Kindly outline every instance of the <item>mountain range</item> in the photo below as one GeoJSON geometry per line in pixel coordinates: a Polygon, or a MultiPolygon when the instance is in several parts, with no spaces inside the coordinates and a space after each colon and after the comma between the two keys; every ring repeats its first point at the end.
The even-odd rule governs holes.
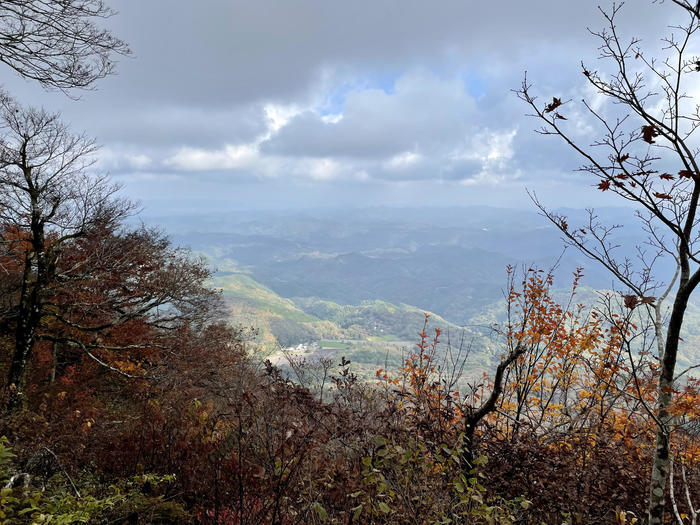
{"type": "MultiPolygon", "coordinates": [[[[481,369],[489,368],[499,345],[492,332],[493,324],[502,320],[507,267],[555,269],[555,289],[568,289],[575,269],[583,267],[583,287],[579,295],[588,303],[595,302],[595,289],[612,289],[614,282],[606,271],[574,249],[564,250],[560,232],[545,218],[534,211],[480,207],[399,209],[391,208],[320,209],[300,211],[238,211],[211,216],[150,217],[147,222],[165,227],[177,242],[205,255],[216,270],[214,284],[223,289],[232,311],[232,321],[256,327],[258,348],[267,355],[277,348],[322,341],[346,341],[347,354],[362,354],[358,363],[372,367],[386,358],[401,363],[396,353],[415,343],[424,321],[424,311],[431,314],[431,325],[450,333],[452,338],[466,338],[473,346],[472,365],[481,369]]],[[[596,211],[605,223],[627,225],[617,230],[613,245],[622,257],[634,258],[638,247],[643,247],[646,236],[629,208],[608,208],[596,211]]],[[[574,227],[588,219],[586,210],[556,210],[574,227]]],[[[670,266],[662,259],[659,274],[669,275],[670,266]]],[[[696,324],[691,313],[687,327],[692,333],[696,324]]]]}

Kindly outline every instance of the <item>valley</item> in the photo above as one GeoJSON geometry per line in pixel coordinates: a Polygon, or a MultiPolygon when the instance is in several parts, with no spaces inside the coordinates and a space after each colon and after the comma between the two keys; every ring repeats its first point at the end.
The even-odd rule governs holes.
{"type": "MultiPolygon", "coordinates": [[[[583,267],[584,277],[575,300],[592,306],[598,299],[596,291],[609,289],[612,281],[604,271],[574,250],[565,251],[554,227],[534,211],[474,207],[446,209],[429,208],[412,210],[385,208],[298,211],[238,211],[216,217],[186,216],[150,219],[172,230],[175,240],[204,255],[216,270],[212,284],[223,291],[234,323],[257,331],[249,346],[252,353],[286,367],[285,351],[312,361],[324,356],[338,361],[344,356],[353,363],[353,371],[364,380],[373,379],[376,369],[401,366],[406,352],[416,344],[427,312],[430,316],[428,332],[441,329],[443,346],[470,348],[465,377],[476,377],[494,368],[503,341],[493,327],[504,320],[506,267],[513,264],[518,272],[531,267],[547,270],[554,267],[555,287],[564,301],[576,268],[583,267]]],[[[691,304],[686,329],[689,334],[680,360],[690,362],[700,330],[700,309],[691,304]]],[[[643,231],[629,228],[618,233],[619,251],[643,243],[643,231]]],[[[614,208],[600,211],[610,221],[626,221],[631,210],[614,208]]],[[[585,220],[584,210],[564,210],[573,222],[585,220]]]]}

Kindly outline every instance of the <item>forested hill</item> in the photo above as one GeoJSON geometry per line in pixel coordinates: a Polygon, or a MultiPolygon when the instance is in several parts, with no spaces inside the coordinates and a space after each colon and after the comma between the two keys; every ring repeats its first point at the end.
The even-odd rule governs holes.
{"type": "MultiPolygon", "coordinates": [[[[232,321],[257,328],[257,344],[264,356],[276,348],[327,341],[345,341],[342,348],[364,378],[371,377],[375,369],[387,359],[393,366],[401,363],[401,350],[413,346],[423,325],[423,311],[432,314],[431,326],[467,340],[472,345],[471,367],[478,372],[495,367],[494,324],[505,321],[506,268],[512,264],[519,273],[532,267],[548,270],[556,264],[554,285],[563,301],[577,267],[584,270],[576,300],[591,307],[599,298],[595,290],[609,290],[612,283],[602,268],[573,250],[563,251],[560,238],[548,221],[536,212],[480,207],[445,209],[402,209],[380,208],[294,212],[253,211],[227,214],[214,218],[202,216],[152,219],[174,231],[177,240],[206,255],[216,270],[214,284],[223,289],[232,311],[232,321]]],[[[687,316],[681,362],[692,363],[700,340],[700,310],[692,304],[687,316]]],[[[632,258],[644,232],[637,228],[622,228],[615,239],[620,254],[632,258]]],[[[605,209],[598,213],[611,222],[628,220],[630,209],[605,209]]],[[[564,210],[573,225],[588,218],[585,210],[564,210]]]]}
{"type": "MultiPolygon", "coordinates": [[[[382,300],[396,304],[403,303],[434,312],[455,324],[462,325],[482,312],[484,307],[503,298],[506,266],[511,265],[534,266],[547,270],[557,263],[556,284],[564,289],[570,284],[574,270],[582,266],[585,286],[602,289],[610,288],[612,280],[601,268],[574,250],[563,251],[560,236],[552,225],[536,212],[483,207],[444,209],[425,208],[409,209],[380,208],[291,212],[238,212],[216,216],[154,217],[148,220],[167,227],[177,241],[207,255],[219,271],[244,272],[283,297],[316,297],[342,304],[356,304],[368,300],[382,300]]],[[[634,258],[634,247],[644,236],[640,228],[633,226],[621,229],[615,241],[634,258]]],[[[603,209],[600,214],[612,222],[630,224],[631,209],[603,209]]],[[[566,210],[572,224],[587,219],[585,210],[566,210]]]]}
{"type": "Polygon", "coordinates": [[[461,327],[448,322],[436,314],[403,304],[396,305],[381,300],[365,301],[355,305],[343,305],[313,297],[283,298],[245,274],[226,272],[214,278],[215,286],[221,287],[231,313],[231,322],[255,329],[255,335],[249,344],[250,351],[260,360],[270,359],[287,371],[289,363],[284,353],[297,354],[312,362],[322,357],[330,358],[335,366],[344,357],[352,362],[352,371],[364,381],[373,379],[378,368],[390,366],[393,370],[403,365],[406,356],[415,346],[424,327],[427,313],[429,317],[428,329],[432,334],[437,327],[444,334],[443,341],[470,351],[468,362],[468,377],[472,378],[492,368],[496,345],[492,339],[492,325],[487,322],[479,326],[461,327]]]}

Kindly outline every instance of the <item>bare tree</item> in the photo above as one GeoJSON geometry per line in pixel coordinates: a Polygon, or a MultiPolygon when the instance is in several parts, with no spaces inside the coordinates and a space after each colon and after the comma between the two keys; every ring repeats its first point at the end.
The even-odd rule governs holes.
{"type": "Polygon", "coordinates": [[[35,80],[47,89],[57,89],[66,92],[74,88],[89,88],[95,81],[112,73],[114,66],[114,54],[127,55],[131,52],[127,45],[108,31],[99,27],[95,23],[114,14],[101,0],[3,0],[0,4],[0,60],[12,68],[23,77],[35,80]]]}
{"type": "Polygon", "coordinates": [[[334,362],[330,357],[324,356],[314,356],[310,359],[298,354],[294,353],[288,349],[283,349],[282,352],[289,366],[294,373],[299,384],[316,395],[322,403],[324,399],[324,391],[331,378],[331,372],[334,367],[334,362]]]}
{"type": "Polygon", "coordinates": [[[700,1],[682,0],[670,0],[675,4],[685,9],[696,16],[696,17],[700,17],[700,1]]]}
{"type": "Polygon", "coordinates": [[[676,365],[682,326],[689,298],[700,282],[700,263],[697,207],[700,196],[700,171],[695,133],[700,124],[700,109],[687,92],[690,82],[696,83],[700,62],[689,50],[699,28],[698,8],[695,2],[672,0],[685,9],[687,16],[682,24],[671,28],[671,34],[663,39],[665,56],[659,59],[647,55],[639,39],[624,40],[617,29],[616,18],[622,6],[614,3],[610,11],[601,10],[608,27],[592,34],[600,41],[600,58],[612,64],[613,72],[608,75],[582,65],[582,73],[595,92],[612,104],[600,105],[582,99],[581,106],[598,128],[598,137],[590,144],[582,142],[567,118],[571,118],[571,104],[557,95],[545,104],[536,99],[526,76],[517,94],[544,124],[539,133],[560,137],[584,159],[580,170],[593,177],[599,190],[614,193],[636,206],[636,215],[648,235],[646,246],[637,247],[637,256],[621,255],[613,237],[619,226],[605,223],[591,210],[586,224],[570,225],[565,217],[550,211],[533,196],[535,203],[562,233],[566,241],[606,268],[620,283],[624,307],[645,313],[651,320],[661,362],[656,407],[649,407],[649,415],[655,424],[656,444],[652,465],[648,519],[650,524],[664,524],[665,502],[670,464],[671,434],[676,423],[671,411],[677,374],[676,365]],[[660,260],[674,260],[677,270],[667,275],[656,275],[660,260]],[[664,317],[665,299],[670,300],[670,314],[666,323],[664,317]]]}
{"type": "Polygon", "coordinates": [[[10,405],[15,408],[23,397],[23,375],[36,338],[36,331],[43,314],[42,308],[49,283],[55,279],[61,249],[69,240],[86,234],[88,229],[103,221],[118,221],[131,211],[132,205],[112,197],[118,189],[103,178],[91,178],[86,171],[92,161],[95,150],[95,144],[85,137],[72,135],[56,115],[40,110],[22,108],[6,95],[0,103],[0,115],[3,133],[0,141],[0,217],[3,227],[1,242],[9,249],[22,252],[19,300],[16,315],[16,344],[8,381],[12,393],[10,405]]]}
{"type": "Polygon", "coordinates": [[[217,294],[203,286],[210,273],[204,261],[192,258],[188,251],[170,248],[168,239],[158,232],[141,227],[134,230],[123,229],[123,221],[135,211],[135,204],[117,197],[118,186],[89,172],[95,153],[95,143],[81,135],[73,135],[57,116],[41,110],[25,109],[5,96],[0,103],[0,263],[7,276],[2,290],[7,294],[2,303],[3,324],[14,327],[15,346],[6,385],[9,391],[9,406],[12,411],[23,405],[27,369],[36,341],[51,341],[60,348],[73,348],[104,366],[120,371],[109,363],[109,353],[157,347],[181,326],[207,322],[219,314],[217,294]]]}

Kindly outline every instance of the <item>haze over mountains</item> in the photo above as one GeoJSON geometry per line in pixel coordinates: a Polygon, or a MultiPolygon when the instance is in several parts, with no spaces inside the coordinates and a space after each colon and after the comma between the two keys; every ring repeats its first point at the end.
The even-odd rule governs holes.
{"type": "MultiPolygon", "coordinates": [[[[244,210],[225,213],[146,218],[149,223],[163,226],[173,235],[174,241],[205,255],[217,270],[215,285],[222,288],[231,307],[233,322],[252,326],[260,331],[258,341],[266,353],[280,347],[322,343],[350,356],[366,377],[387,360],[394,365],[401,364],[401,349],[414,343],[423,323],[423,311],[432,313],[431,326],[465,335],[474,347],[470,366],[477,370],[489,369],[499,348],[490,327],[504,317],[503,299],[507,265],[548,270],[556,264],[555,288],[565,291],[570,287],[574,270],[583,268],[584,276],[577,300],[591,304],[596,300],[595,290],[614,288],[611,277],[604,269],[574,249],[564,250],[560,233],[537,211],[476,206],[435,208],[399,208],[381,207],[279,211],[244,210]]],[[[645,234],[632,218],[633,211],[626,208],[605,208],[595,212],[610,224],[630,225],[616,231],[613,244],[621,256],[635,260],[638,247],[644,247],[645,234]]],[[[561,209],[572,228],[588,219],[586,210],[561,209]]],[[[667,263],[660,261],[660,276],[673,274],[667,263]]],[[[686,329],[694,333],[694,313],[686,329]]]]}
{"type": "MultiPolygon", "coordinates": [[[[502,297],[507,265],[525,265],[548,269],[558,261],[557,286],[566,288],[576,267],[584,267],[584,284],[594,288],[611,288],[611,278],[603,269],[574,250],[563,251],[561,236],[547,220],[537,212],[487,207],[399,209],[385,207],[338,210],[320,209],[297,212],[248,211],[214,215],[192,215],[181,217],[153,217],[148,221],[167,227],[177,242],[207,255],[220,273],[243,272],[283,297],[316,297],[347,305],[377,299],[395,303],[404,303],[435,312],[460,326],[502,297]]],[[[628,224],[617,237],[621,254],[634,257],[635,246],[643,243],[644,234],[630,218],[632,212],[624,208],[610,208],[597,211],[613,223],[628,224]]],[[[573,225],[586,219],[585,210],[563,210],[573,225]]]]}

